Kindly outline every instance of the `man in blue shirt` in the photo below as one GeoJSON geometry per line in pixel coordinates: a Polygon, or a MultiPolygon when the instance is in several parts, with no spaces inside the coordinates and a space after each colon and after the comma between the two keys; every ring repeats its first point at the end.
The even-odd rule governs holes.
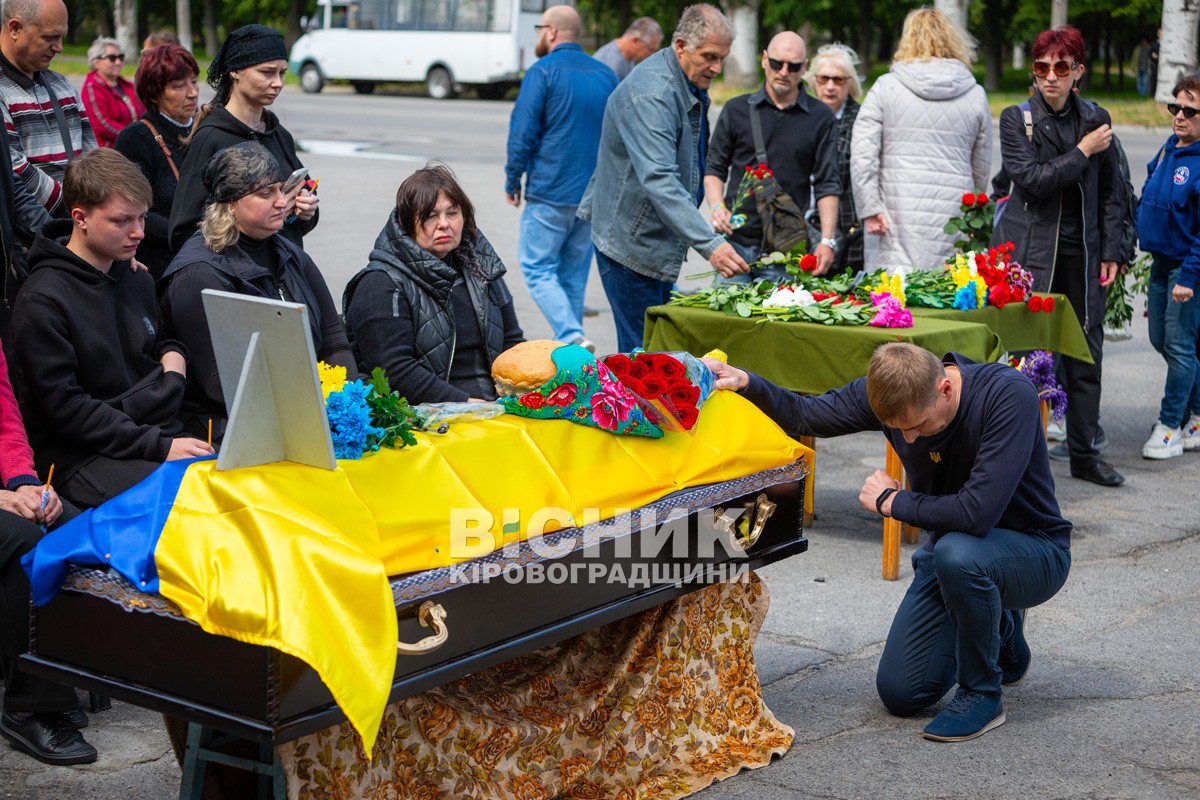
{"type": "Polygon", "coordinates": [[[905,717],[933,705],[957,682],[955,698],[924,728],[925,739],[960,742],[981,735],[1006,721],[1001,688],[1021,681],[1032,659],[1023,631],[1025,609],[1048,601],[1063,586],[1069,572],[1071,523],[1063,518],[1057,502],[1035,387],[1020,371],[999,363],[977,364],[954,352],[941,359],[912,343],[883,344],[874,353],[866,376],[825,394],[801,397],[713,359],[704,359],[717,376],[716,388],[739,390],[793,436],[832,436],[871,430],[882,431],[897,452],[912,489],[906,489],[879,469],[864,481],[858,500],[866,510],[928,530],[928,543],[913,555],[914,578],[894,618],[877,673],[877,689],[888,711],[905,717]]]}
{"type": "Polygon", "coordinates": [[[522,197],[521,177],[525,175],[525,210],[521,217],[518,256],[529,291],[552,328],[553,339],[594,349],[583,333],[584,294],[593,252],[590,223],[575,216],[578,204],[596,164],[601,125],[607,100],[618,82],[610,68],[584,53],[578,42],[581,31],[580,15],[571,6],[559,5],[546,9],[540,21],[535,52],[539,59],[526,73],[511,116],[506,169],[506,196],[509,203],[519,207],[522,197]]]}

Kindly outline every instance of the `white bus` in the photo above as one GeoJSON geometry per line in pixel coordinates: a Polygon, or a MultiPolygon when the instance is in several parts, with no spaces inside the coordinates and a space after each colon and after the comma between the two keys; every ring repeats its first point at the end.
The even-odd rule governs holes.
{"type": "Polygon", "coordinates": [[[309,21],[308,32],[297,41],[290,52],[290,69],[299,76],[304,92],[320,92],[327,80],[348,80],[358,93],[371,93],[381,81],[424,82],[429,96],[438,99],[453,98],[463,86],[473,86],[483,98],[501,98],[509,88],[518,84],[526,68],[536,60],[534,53],[537,36],[536,27],[545,8],[562,0],[319,0],[314,17],[309,21]]]}

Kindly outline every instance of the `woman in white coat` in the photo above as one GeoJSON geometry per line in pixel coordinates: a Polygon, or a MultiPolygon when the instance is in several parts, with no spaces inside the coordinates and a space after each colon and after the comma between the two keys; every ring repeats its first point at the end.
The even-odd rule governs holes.
{"type": "Polygon", "coordinates": [[[932,8],[921,8],[908,14],[890,72],[878,78],[863,102],[854,126],[851,153],[851,170],[856,206],[865,223],[865,267],[869,270],[885,267],[890,274],[901,268],[931,269],[939,267],[952,252],[956,237],[942,232],[950,217],[960,215],[963,194],[985,190],[990,172],[992,123],[985,93],[969,70],[974,54],[974,41],[943,14],[932,8]]]}

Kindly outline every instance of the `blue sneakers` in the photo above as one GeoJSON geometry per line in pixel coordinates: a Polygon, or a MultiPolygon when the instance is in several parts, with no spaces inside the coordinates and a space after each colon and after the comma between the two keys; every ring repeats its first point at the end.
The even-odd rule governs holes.
{"type": "Polygon", "coordinates": [[[1004,723],[1006,718],[1001,697],[985,695],[966,691],[960,687],[951,703],[931,721],[922,734],[924,738],[935,741],[950,742],[966,741],[975,738],[1004,723]]]}
{"type": "Polygon", "coordinates": [[[1001,645],[998,658],[998,663],[1002,673],[1002,685],[1013,685],[1019,683],[1025,676],[1031,664],[1031,652],[1023,633],[1026,610],[1013,610],[1013,615],[1015,628],[1012,635],[1008,642],[1001,645]]]}

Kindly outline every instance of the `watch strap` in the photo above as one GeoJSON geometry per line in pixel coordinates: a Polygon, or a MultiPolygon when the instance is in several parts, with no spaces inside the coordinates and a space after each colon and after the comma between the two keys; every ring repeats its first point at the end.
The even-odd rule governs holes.
{"type": "Polygon", "coordinates": [[[893,487],[888,487],[883,490],[877,498],[875,503],[877,512],[881,515],[885,515],[881,508],[883,504],[889,496],[897,491],[897,489],[893,487]]]}

